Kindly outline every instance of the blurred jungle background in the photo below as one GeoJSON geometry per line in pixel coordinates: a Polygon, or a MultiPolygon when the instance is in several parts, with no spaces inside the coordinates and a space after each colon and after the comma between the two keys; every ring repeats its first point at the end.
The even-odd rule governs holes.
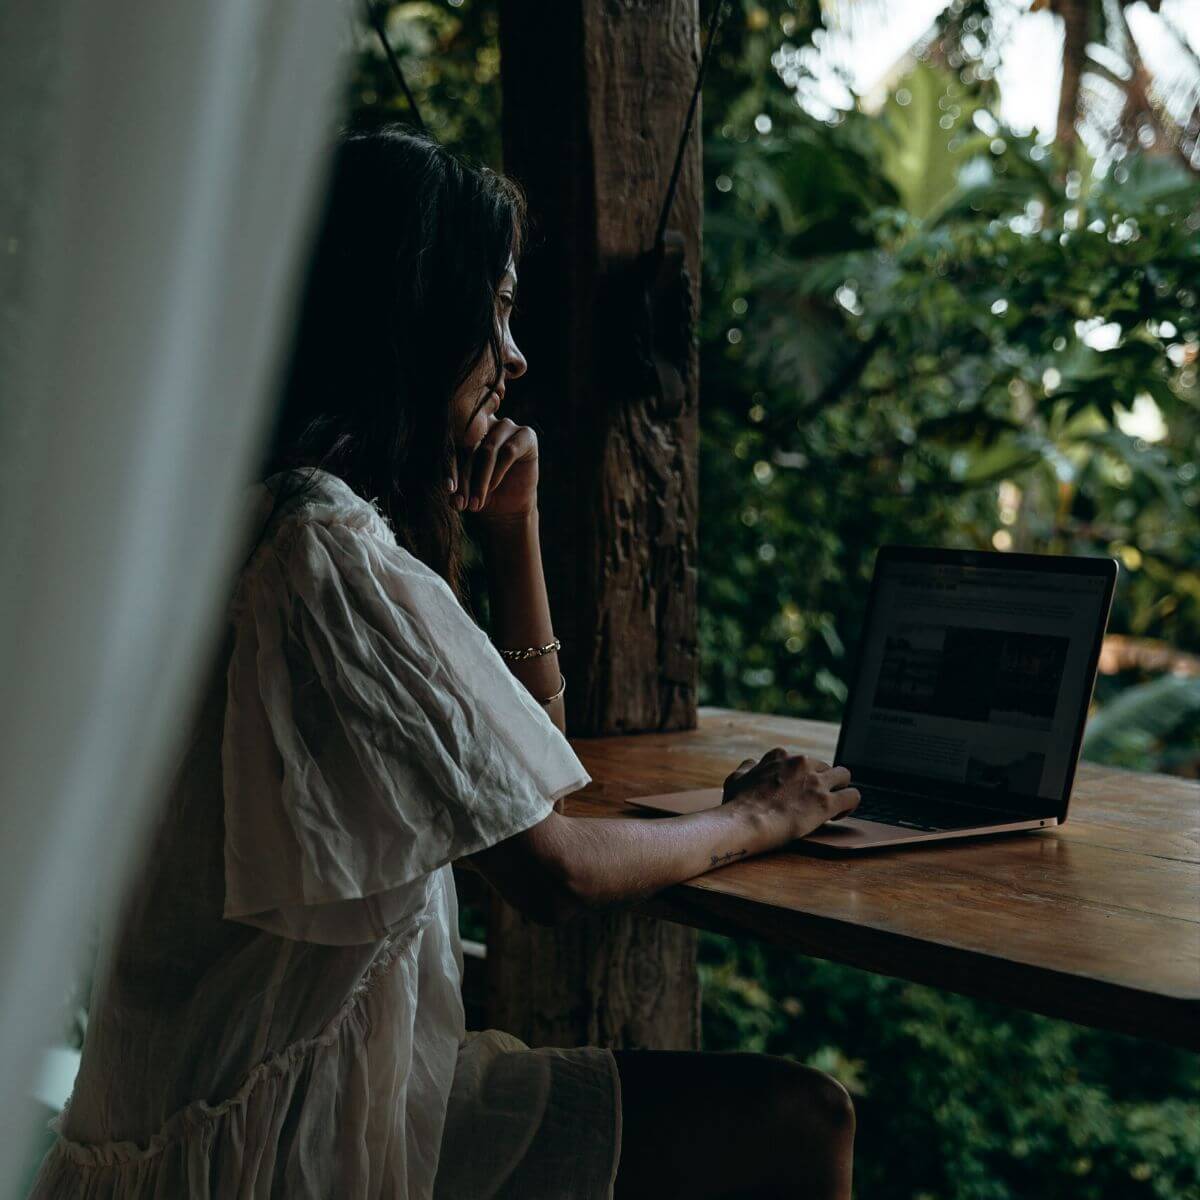
{"type": "MultiPolygon", "coordinates": [[[[838,720],[875,548],[884,542],[1113,555],[1123,567],[1085,752],[1094,761],[1196,777],[1200,772],[1200,147],[1200,5],[1092,0],[732,0],[703,93],[705,207],[701,355],[701,585],[702,703],[838,720]]],[[[1200,1068],[1194,1056],[760,946],[706,935],[702,945],[705,1047],[782,1053],[834,1072],[853,1092],[860,1115],[857,1194],[877,1200],[1106,1200],[1200,1196],[1200,1068]]],[[[457,150],[502,167],[496,0],[393,3],[387,28],[432,132],[457,150]]],[[[377,44],[365,35],[351,100],[359,124],[402,118],[405,110],[377,44]]]]}
{"type": "MultiPolygon", "coordinates": [[[[701,323],[701,702],[837,721],[876,546],[884,542],[1113,555],[1123,567],[1084,754],[1094,761],[1197,778],[1200,763],[1200,2],[1185,0],[732,0],[704,89],[704,266],[701,323]]],[[[859,1114],[857,1195],[874,1200],[1191,1200],[1200,1195],[1200,1067],[1196,1056],[821,962],[760,944],[703,936],[705,1047],[782,1053],[832,1072],[853,1092],[859,1114]]],[[[382,5],[390,38],[432,132],[454,150],[501,168],[497,0],[416,0],[382,5]]],[[[377,42],[364,28],[347,107],[360,126],[405,118],[406,108],[377,42]]],[[[80,1004],[68,1041],[78,1044],[85,1014],[80,1004]]],[[[480,933],[470,911],[463,932],[480,933]]]]}

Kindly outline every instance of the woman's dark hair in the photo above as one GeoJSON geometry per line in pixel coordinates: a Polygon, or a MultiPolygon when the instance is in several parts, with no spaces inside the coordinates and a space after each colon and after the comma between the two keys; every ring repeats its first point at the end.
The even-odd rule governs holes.
{"type": "MultiPolygon", "coordinates": [[[[516,185],[494,172],[469,166],[429,138],[393,125],[370,132],[342,135],[336,151],[328,196],[304,286],[290,360],[285,369],[281,407],[261,476],[314,466],[336,474],[365,499],[376,500],[394,528],[398,541],[462,594],[461,519],[445,487],[454,452],[451,400],[486,354],[499,379],[503,369],[496,314],[496,289],[510,260],[519,255],[525,220],[524,200],[516,185]]],[[[309,486],[301,472],[278,491],[272,515],[309,486]]]]}

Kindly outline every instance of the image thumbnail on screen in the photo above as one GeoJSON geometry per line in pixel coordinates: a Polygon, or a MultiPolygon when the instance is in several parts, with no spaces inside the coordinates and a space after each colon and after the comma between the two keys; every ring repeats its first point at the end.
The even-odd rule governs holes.
{"type": "Polygon", "coordinates": [[[1067,637],[956,626],[910,623],[900,625],[887,637],[874,697],[877,707],[1029,729],[1050,730],[1055,712],[1069,644],[1067,637]]]}

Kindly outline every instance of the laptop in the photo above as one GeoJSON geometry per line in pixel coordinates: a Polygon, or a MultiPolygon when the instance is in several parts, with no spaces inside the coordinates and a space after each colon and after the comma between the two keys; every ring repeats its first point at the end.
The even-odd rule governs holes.
{"type": "MultiPolygon", "coordinates": [[[[804,839],[804,844],[845,852],[1054,826],[1065,821],[1117,575],[1114,559],[978,552],[886,546],[877,555],[865,621],[834,761],[849,768],[863,799],[852,816],[822,826],[804,839]]],[[[632,805],[671,813],[694,812],[721,804],[721,788],[628,800],[632,805]]]]}

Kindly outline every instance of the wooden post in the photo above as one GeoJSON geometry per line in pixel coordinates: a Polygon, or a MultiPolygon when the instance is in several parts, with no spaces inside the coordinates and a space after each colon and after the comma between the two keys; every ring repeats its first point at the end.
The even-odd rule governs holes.
{"type": "MultiPolygon", "coordinates": [[[[688,728],[696,724],[697,358],[693,334],[700,265],[700,147],[693,131],[671,216],[669,253],[653,269],[647,261],[699,64],[697,0],[500,0],[505,167],[526,189],[534,230],[520,270],[515,332],[530,362],[529,374],[513,392],[519,419],[535,425],[542,445],[541,525],[548,584],[567,684],[568,729],[573,736],[688,728]]],[[[532,1043],[692,1048],[700,1044],[695,932],[623,914],[579,921],[560,930],[538,929],[496,900],[488,931],[488,1021],[532,1043]]]]}

